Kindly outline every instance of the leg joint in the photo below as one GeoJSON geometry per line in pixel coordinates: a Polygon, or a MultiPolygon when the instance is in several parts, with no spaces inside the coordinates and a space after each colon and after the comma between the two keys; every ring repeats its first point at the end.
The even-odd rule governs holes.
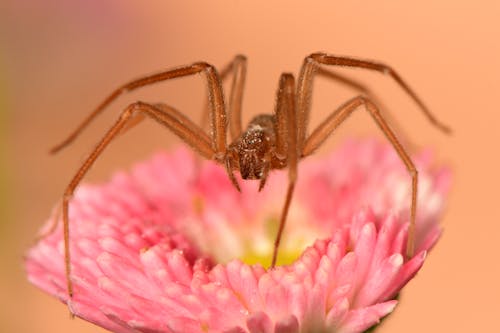
{"type": "Polygon", "coordinates": [[[319,53],[313,53],[305,58],[304,61],[304,66],[311,66],[312,68],[316,68],[320,66],[320,62],[317,60],[323,55],[319,53]]]}
{"type": "Polygon", "coordinates": [[[322,62],[320,61],[322,58],[323,60],[326,55],[325,53],[319,52],[315,52],[306,57],[306,61],[311,62],[322,62]]]}
{"type": "Polygon", "coordinates": [[[64,192],[63,198],[63,202],[66,202],[70,200],[73,196],[73,189],[69,188],[64,192]]]}
{"type": "Polygon", "coordinates": [[[381,72],[386,75],[393,76],[395,76],[395,71],[389,66],[385,64],[379,64],[381,69],[381,72]]]}
{"type": "Polygon", "coordinates": [[[215,67],[212,65],[206,62],[198,62],[193,64],[193,67],[199,70],[200,71],[212,72],[216,71],[215,67]]]}
{"type": "Polygon", "coordinates": [[[359,99],[362,103],[366,105],[370,103],[370,102],[366,95],[362,94],[358,96],[357,95],[357,99],[359,99]]]}
{"type": "Polygon", "coordinates": [[[235,61],[240,62],[242,62],[247,61],[247,57],[245,55],[240,54],[236,55],[235,60],[235,61]]]}
{"type": "Polygon", "coordinates": [[[373,114],[380,115],[380,113],[379,109],[371,99],[367,96],[362,94],[357,97],[356,97],[366,108],[369,112],[373,114]]]}
{"type": "Polygon", "coordinates": [[[124,120],[129,118],[136,114],[137,112],[145,110],[145,109],[147,105],[146,103],[140,101],[136,101],[128,106],[122,113],[121,115],[121,119],[124,120]]]}

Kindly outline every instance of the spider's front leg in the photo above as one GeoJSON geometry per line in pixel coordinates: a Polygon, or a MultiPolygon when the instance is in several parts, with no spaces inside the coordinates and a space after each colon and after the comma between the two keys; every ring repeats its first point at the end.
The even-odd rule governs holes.
{"type": "Polygon", "coordinates": [[[229,117],[229,128],[232,140],[235,140],[242,132],[242,124],[241,115],[243,94],[246,76],[247,58],[243,55],[237,55],[230,64],[221,70],[220,74],[221,80],[224,80],[229,72],[232,72],[233,80],[232,82],[229,96],[227,113],[229,117]]]}
{"type": "MultiPolygon", "coordinates": [[[[227,107],[227,115],[229,119],[228,125],[232,140],[235,140],[241,134],[242,130],[241,112],[242,108],[242,102],[246,76],[247,60],[244,55],[236,55],[231,62],[224,66],[219,72],[221,82],[224,82],[231,73],[232,80],[227,107]]],[[[204,106],[200,123],[202,128],[206,129],[205,125],[210,115],[210,109],[207,102],[204,106]]]]}
{"type": "Polygon", "coordinates": [[[276,151],[277,157],[286,158],[288,169],[289,182],[284,204],[280,218],[280,222],[274,245],[271,268],[275,267],[279,248],[289,209],[297,177],[298,153],[297,130],[297,120],[295,101],[295,80],[292,74],[281,74],[279,85],[276,109],[276,151]]]}

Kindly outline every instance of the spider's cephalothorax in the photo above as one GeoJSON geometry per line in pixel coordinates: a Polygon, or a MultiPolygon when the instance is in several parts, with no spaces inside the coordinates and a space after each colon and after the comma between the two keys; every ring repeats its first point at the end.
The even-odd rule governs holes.
{"type": "Polygon", "coordinates": [[[281,237],[285,224],[297,176],[297,164],[300,159],[313,153],[350,114],[361,106],[369,113],[395,149],[412,177],[412,189],[410,219],[406,252],[408,258],[413,257],[417,195],[417,171],[409,156],[370,97],[369,91],[362,85],[328,70],[327,66],[357,67],[376,71],[390,76],[413,99],[433,125],[447,133],[451,130],[437,121],[419,98],[392,68],[384,64],[355,58],[318,53],[313,53],[305,58],[296,83],[293,74],[285,73],[280,77],[274,114],[256,116],[243,132],[241,121],[241,108],[246,72],[246,57],[239,55],[219,73],[215,67],[205,62],[198,62],[134,80],[120,87],[109,95],[79,126],[67,139],[52,149],[53,153],[70,144],[84,128],[114,100],[122,93],[157,82],[203,73],[207,82],[211,133],[206,133],[203,129],[206,124],[198,125],[170,105],[136,102],[126,108],[116,122],[105,135],[79,169],[65,190],[62,201],[62,215],[64,234],[65,264],[68,293],[72,297],[72,291],[69,240],[69,203],[76,188],[95,161],[107,146],[118,134],[123,133],[142,119],[148,117],[166,127],[204,157],[225,165],[228,175],[235,187],[240,188],[232,172],[239,171],[243,179],[260,179],[260,189],[264,186],[270,170],[288,167],[289,183],[275,241],[271,267],[275,266],[281,237]],[[336,109],[308,135],[307,128],[311,103],[314,76],[324,76],[348,85],[362,92],[336,109]],[[226,108],[221,82],[232,73],[233,80],[226,108]],[[228,128],[233,142],[227,144],[228,128]]]}
{"type": "Polygon", "coordinates": [[[286,156],[279,158],[274,149],[276,145],[276,123],[275,116],[270,114],[263,114],[255,117],[250,121],[247,127],[236,140],[235,140],[228,146],[226,158],[226,166],[231,180],[237,189],[240,189],[232,173],[235,170],[239,170],[242,179],[251,179],[260,180],[259,191],[264,187],[270,169],[276,169],[286,167],[286,156]]]}

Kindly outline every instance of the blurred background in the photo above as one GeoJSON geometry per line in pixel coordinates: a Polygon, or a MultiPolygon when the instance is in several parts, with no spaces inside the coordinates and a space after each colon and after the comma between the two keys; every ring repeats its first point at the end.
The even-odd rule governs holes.
{"type": "MultiPolygon", "coordinates": [[[[454,135],[446,136],[431,126],[410,99],[386,76],[358,70],[337,71],[364,82],[377,96],[398,132],[413,150],[432,146],[439,162],[448,164],[454,171],[454,185],[443,222],[445,233],[418,276],[405,288],[400,305],[381,330],[385,332],[490,332],[495,330],[500,309],[500,287],[499,248],[500,214],[498,210],[500,119],[497,100],[500,84],[499,1],[421,1],[415,2],[307,1],[129,1],[1,0],[0,5],[0,158],[0,260],[0,332],[104,332],[99,328],[79,319],[71,320],[65,306],[27,283],[24,272],[22,257],[78,166],[125,106],[136,100],[168,102],[195,119],[199,119],[205,94],[204,82],[197,76],[145,88],[119,99],[72,146],[55,156],[49,156],[48,149],[63,139],[113,88],[135,77],[170,67],[204,60],[221,67],[237,53],[247,54],[249,61],[248,76],[244,100],[244,119],[248,120],[253,114],[272,111],[279,74],[285,70],[297,73],[304,57],[315,50],[384,61],[396,68],[432,109],[436,116],[454,129],[454,135]]],[[[87,177],[87,181],[105,181],[114,170],[127,167],[159,150],[179,144],[179,140],[153,122],[146,121],[121,137],[109,148],[87,177]]],[[[315,125],[338,105],[356,94],[354,90],[323,80],[317,80],[311,126],[315,125]]],[[[331,149],[346,136],[382,136],[367,114],[358,111],[319,152],[331,149]]]]}

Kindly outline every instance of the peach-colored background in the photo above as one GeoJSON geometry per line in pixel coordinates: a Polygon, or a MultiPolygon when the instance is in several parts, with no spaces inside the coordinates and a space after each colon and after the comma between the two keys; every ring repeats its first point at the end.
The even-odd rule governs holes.
{"type": "MultiPolygon", "coordinates": [[[[415,106],[387,77],[361,71],[345,71],[369,84],[398,124],[397,128],[415,147],[433,146],[439,159],[453,167],[455,180],[444,221],[445,234],[417,278],[405,288],[400,306],[380,331],[387,332],[490,332],[497,330],[500,310],[500,290],[499,247],[500,217],[498,201],[500,159],[498,155],[500,111],[497,100],[500,90],[500,6],[498,1],[306,1],[121,1],[5,0],[0,3],[0,79],[4,109],[8,122],[6,128],[7,155],[0,237],[0,332],[99,332],[103,330],[79,319],[70,320],[65,306],[26,283],[21,257],[84,156],[125,105],[138,99],[149,101],[169,101],[197,119],[204,94],[202,80],[195,77],[144,89],[120,99],[71,147],[56,157],[47,156],[48,147],[60,140],[109,92],[119,84],[139,75],[203,59],[220,67],[239,51],[249,56],[249,71],[244,104],[246,119],[253,113],[272,111],[279,72],[297,72],[304,56],[318,50],[382,60],[397,69],[419,93],[439,118],[452,126],[456,133],[449,138],[431,127],[415,106]]],[[[150,121],[146,122],[115,142],[92,171],[87,180],[104,180],[114,170],[146,157],[156,150],[180,141],[150,121]]],[[[313,115],[313,125],[355,92],[318,79],[313,115]]],[[[360,112],[351,118],[323,151],[346,135],[380,135],[368,116],[360,112]]]]}

